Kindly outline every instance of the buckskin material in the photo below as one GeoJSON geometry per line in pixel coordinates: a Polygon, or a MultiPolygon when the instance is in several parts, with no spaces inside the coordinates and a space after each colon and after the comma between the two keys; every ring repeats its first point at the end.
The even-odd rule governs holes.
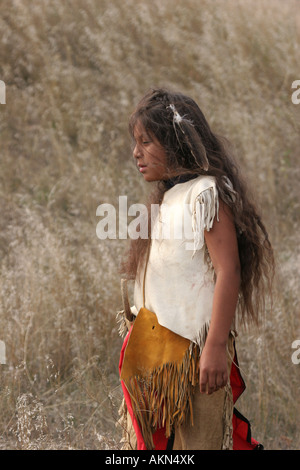
{"type": "Polygon", "coordinates": [[[170,436],[172,427],[186,422],[188,415],[193,423],[192,398],[193,388],[196,384],[198,378],[199,348],[189,340],[174,333],[159,324],[154,313],[145,308],[141,308],[134,322],[127,346],[125,350],[124,359],[121,371],[121,377],[130,395],[132,406],[144,439],[147,449],[154,449],[152,435],[157,428],[166,427],[166,437],[170,436]]]}

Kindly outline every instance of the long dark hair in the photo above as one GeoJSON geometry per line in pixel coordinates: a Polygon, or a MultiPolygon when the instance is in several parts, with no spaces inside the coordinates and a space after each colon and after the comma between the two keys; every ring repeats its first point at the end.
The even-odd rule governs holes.
{"type": "MultiPolygon", "coordinates": [[[[219,196],[231,210],[235,221],[241,268],[241,281],[238,307],[242,321],[251,320],[258,323],[265,306],[266,291],[271,292],[274,269],[274,260],[272,247],[268,235],[249,190],[231,153],[229,143],[225,138],[218,136],[212,132],[203,113],[193,99],[181,93],[175,93],[165,89],[151,89],[139,102],[129,121],[129,132],[133,138],[135,126],[140,123],[150,135],[154,136],[165,149],[167,157],[168,179],[158,182],[148,201],[148,206],[162,203],[164,192],[174,183],[201,175],[215,176],[219,196]]],[[[146,239],[139,238],[131,241],[128,254],[122,265],[121,271],[130,279],[135,279],[142,258],[146,252],[150,237],[146,239]]],[[[150,216],[148,224],[150,234],[150,216]]]]}

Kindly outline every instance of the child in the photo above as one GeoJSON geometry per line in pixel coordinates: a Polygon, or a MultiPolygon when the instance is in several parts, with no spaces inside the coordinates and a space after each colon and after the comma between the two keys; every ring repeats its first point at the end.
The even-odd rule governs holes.
{"type": "MultiPolygon", "coordinates": [[[[130,132],[134,141],[133,158],[145,181],[157,183],[148,203],[148,237],[132,240],[127,260],[123,265],[127,278],[135,280],[134,307],[130,312],[139,314],[125,340],[120,358],[120,373],[126,402],[127,426],[131,425],[131,446],[138,449],[235,449],[233,424],[238,417],[233,415],[233,404],[244,388],[237,364],[234,341],[236,318],[243,323],[258,322],[264,307],[265,289],[271,285],[273,266],[273,252],[264,226],[233,159],[226,148],[225,141],[213,133],[198,105],[190,97],[163,89],[153,89],[145,95],[130,118],[130,132]],[[153,344],[141,339],[147,328],[149,317],[159,335],[153,344]],[[179,358],[175,357],[181,340],[190,346],[179,358]],[[168,361],[158,365],[155,354],[162,356],[168,349],[168,361]],[[236,379],[234,387],[231,382],[233,375],[236,379]],[[155,216],[152,208],[159,208],[155,216]]],[[[249,440],[249,448],[257,447],[255,440],[249,440]]]]}

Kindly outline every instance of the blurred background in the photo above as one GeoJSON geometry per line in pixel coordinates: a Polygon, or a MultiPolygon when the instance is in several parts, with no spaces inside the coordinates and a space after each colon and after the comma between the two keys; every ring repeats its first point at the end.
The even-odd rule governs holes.
{"type": "Polygon", "coordinates": [[[237,341],[239,360],[247,388],[236,407],[252,422],[252,435],[268,449],[296,449],[300,447],[299,400],[300,365],[292,363],[292,342],[300,338],[299,301],[299,194],[300,106],[292,103],[292,82],[300,78],[300,0],[144,0],[39,0],[0,0],[0,78],[6,84],[6,104],[0,104],[0,340],[5,341],[7,363],[0,366],[0,449],[115,449],[119,447],[120,431],[115,425],[122,396],[118,376],[118,365],[121,342],[115,317],[121,307],[119,264],[127,247],[128,240],[99,240],[96,235],[96,208],[104,202],[118,206],[118,196],[127,195],[129,204],[144,201],[149,189],[134,166],[127,129],[128,117],[140,97],[152,86],[166,86],[190,95],[197,101],[214,131],[227,137],[233,144],[238,161],[255,193],[275,250],[277,266],[273,312],[267,307],[265,327],[240,332],[237,341]]]}

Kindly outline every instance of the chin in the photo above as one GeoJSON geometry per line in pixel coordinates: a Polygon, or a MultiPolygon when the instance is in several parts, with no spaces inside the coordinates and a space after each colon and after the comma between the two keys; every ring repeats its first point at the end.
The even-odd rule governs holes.
{"type": "Polygon", "coordinates": [[[142,174],[143,177],[145,181],[150,182],[155,181],[155,178],[154,180],[153,175],[149,174],[142,174]]]}
{"type": "Polygon", "coordinates": [[[145,172],[147,173],[143,173],[144,180],[148,182],[154,182],[162,180],[163,178],[161,174],[158,174],[154,172],[148,172],[150,173],[145,172]]]}
{"type": "Polygon", "coordinates": [[[144,175],[144,180],[148,182],[153,182],[158,181],[162,178],[150,176],[144,175]]]}

